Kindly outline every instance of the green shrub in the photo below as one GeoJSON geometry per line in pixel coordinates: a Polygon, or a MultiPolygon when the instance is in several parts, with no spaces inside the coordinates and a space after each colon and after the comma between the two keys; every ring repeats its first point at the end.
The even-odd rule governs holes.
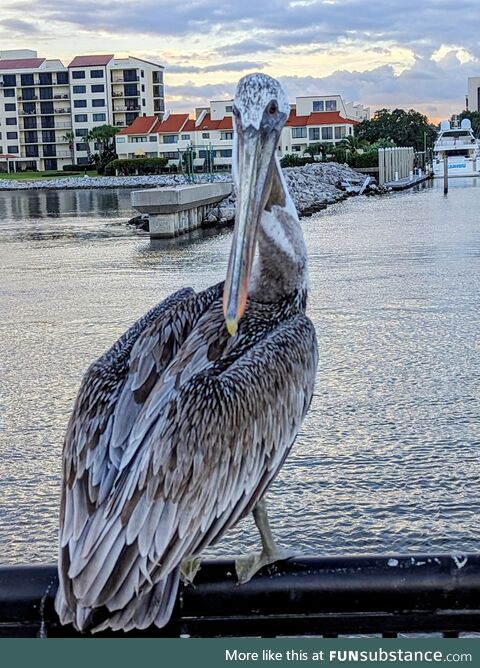
{"type": "Polygon", "coordinates": [[[295,154],[287,154],[280,160],[280,164],[282,168],[287,167],[295,167],[304,165],[308,163],[311,163],[315,161],[313,157],[309,156],[302,156],[295,154]]]}
{"type": "Polygon", "coordinates": [[[108,176],[115,175],[117,170],[119,175],[125,176],[139,174],[139,175],[150,174],[159,174],[166,166],[168,162],[168,159],[164,157],[156,157],[152,158],[115,159],[107,164],[104,169],[104,174],[108,176]]]}

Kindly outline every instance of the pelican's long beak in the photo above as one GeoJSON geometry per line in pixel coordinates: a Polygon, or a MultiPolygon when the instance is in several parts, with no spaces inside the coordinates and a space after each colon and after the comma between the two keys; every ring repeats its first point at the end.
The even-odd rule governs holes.
{"type": "Polygon", "coordinates": [[[234,232],[224,290],[223,303],[224,314],[228,331],[232,336],[236,333],[239,321],[245,312],[249,280],[254,256],[257,228],[271,189],[274,155],[277,138],[272,131],[258,130],[250,126],[245,130],[239,129],[237,132],[238,186],[234,232]]]}

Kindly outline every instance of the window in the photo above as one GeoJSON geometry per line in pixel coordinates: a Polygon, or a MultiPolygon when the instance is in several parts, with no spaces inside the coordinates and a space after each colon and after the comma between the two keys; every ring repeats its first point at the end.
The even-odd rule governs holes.
{"type": "Polygon", "coordinates": [[[323,112],[324,110],[324,101],[322,100],[316,100],[318,101],[313,101],[313,112],[323,112]]]}
{"type": "Polygon", "coordinates": [[[44,88],[40,88],[40,99],[43,100],[49,100],[53,99],[53,89],[50,87],[46,87],[44,88]]]}
{"type": "Polygon", "coordinates": [[[52,84],[52,74],[50,73],[39,73],[39,81],[40,85],[44,85],[51,86],[52,84]]]}
{"type": "Polygon", "coordinates": [[[92,107],[105,107],[105,100],[103,99],[93,99],[92,102],[92,107]]]}
{"type": "Polygon", "coordinates": [[[88,115],[86,114],[76,114],[74,117],[75,122],[87,122],[88,120],[88,115]]]}
{"type": "Polygon", "coordinates": [[[104,113],[95,113],[97,114],[93,114],[93,121],[96,122],[106,121],[106,114],[104,113]]]}
{"type": "Polygon", "coordinates": [[[301,146],[299,145],[292,145],[291,150],[292,148],[292,152],[300,152],[301,150],[301,146]]]}
{"type": "Polygon", "coordinates": [[[349,130],[349,135],[352,135],[352,128],[350,125],[349,130]]]}
{"type": "Polygon", "coordinates": [[[221,140],[232,140],[233,138],[233,132],[221,132],[221,140]]]}
{"type": "Polygon", "coordinates": [[[145,106],[146,102],[145,103],[145,99],[142,98],[142,106],[145,106]]]}
{"type": "Polygon", "coordinates": [[[233,109],[232,105],[227,105],[225,109],[226,113],[230,113],[234,110],[233,109]]]}
{"type": "Polygon", "coordinates": [[[55,127],[54,116],[43,116],[41,119],[41,127],[44,128],[53,128],[55,127]]]}
{"type": "Polygon", "coordinates": [[[38,143],[38,133],[35,131],[27,131],[26,130],[24,139],[25,143],[31,144],[32,143],[38,143]]]}
{"type": "Polygon", "coordinates": [[[158,136],[156,135],[150,135],[148,138],[150,142],[157,142],[158,140],[158,136]]]}
{"type": "Polygon", "coordinates": [[[18,139],[18,133],[16,132],[7,132],[6,135],[7,140],[11,140],[18,139]]]}
{"type": "Polygon", "coordinates": [[[136,84],[131,85],[125,83],[124,88],[124,96],[127,97],[138,97],[139,93],[138,88],[136,84]]]}
{"type": "Polygon", "coordinates": [[[27,89],[22,89],[21,94],[23,100],[32,100],[36,99],[35,90],[34,88],[25,88],[27,89]]]}
{"type": "Polygon", "coordinates": [[[5,111],[15,111],[16,109],[16,104],[14,103],[6,103],[5,106],[5,111]]]}
{"type": "Polygon", "coordinates": [[[309,128],[309,139],[313,141],[319,141],[320,139],[320,129],[318,128],[309,128]]]}
{"type": "Polygon", "coordinates": [[[163,143],[165,144],[174,143],[178,142],[178,135],[164,135],[163,139],[163,143]]]}
{"type": "Polygon", "coordinates": [[[162,84],[163,82],[163,72],[161,71],[154,71],[152,74],[153,79],[153,83],[157,83],[162,84]]]}
{"type": "Polygon", "coordinates": [[[125,137],[118,137],[117,135],[116,140],[116,142],[119,143],[125,143],[125,137]]]}
{"type": "Polygon", "coordinates": [[[168,152],[163,152],[161,153],[161,157],[165,157],[169,159],[179,159],[179,155],[178,151],[170,151],[168,152]]]}
{"type": "Polygon", "coordinates": [[[91,86],[91,92],[94,93],[102,93],[105,91],[105,87],[104,84],[95,84],[91,86]]]}
{"type": "Polygon", "coordinates": [[[325,110],[328,111],[336,111],[337,109],[337,104],[336,100],[326,100],[325,103],[325,110]]]}
{"type": "Polygon", "coordinates": [[[69,83],[68,72],[57,72],[57,84],[67,84],[69,83]]]}
{"type": "Polygon", "coordinates": [[[4,89],[4,97],[15,97],[15,90],[13,89],[4,89]]]}
{"type": "Polygon", "coordinates": [[[141,89],[142,93],[145,92],[145,85],[143,84],[141,84],[141,89]]]}
{"type": "Polygon", "coordinates": [[[75,132],[76,136],[79,137],[84,137],[88,135],[88,129],[76,129],[75,132]]]}
{"type": "Polygon", "coordinates": [[[89,165],[89,158],[87,157],[78,157],[77,160],[77,164],[80,165],[89,165]]]}
{"type": "Polygon", "coordinates": [[[19,147],[16,145],[9,145],[11,146],[7,146],[7,153],[19,153],[19,147]]]}
{"type": "Polygon", "coordinates": [[[205,139],[209,139],[210,137],[210,133],[206,132],[202,133],[202,138],[205,139]]]}
{"type": "Polygon", "coordinates": [[[33,86],[34,84],[34,78],[33,74],[21,74],[21,86],[33,86]]]}
{"type": "Polygon", "coordinates": [[[79,151],[86,151],[88,150],[88,146],[87,143],[80,142],[82,143],[76,143],[76,150],[79,151]]]}
{"type": "Polygon", "coordinates": [[[73,88],[73,93],[76,94],[85,94],[86,92],[86,85],[74,85],[73,88]]]}
{"type": "Polygon", "coordinates": [[[72,79],[85,79],[85,71],[81,70],[76,70],[72,72],[72,79]]]}
{"type": "Polygon", "coordinates": [[[55,143],[56,139],[55,135],[55,131],[50,131],[46,130],[48,131],[42,131],[42,141],[47,143],[55,143]]]}
{"type": "Polygon", "coordinates": [[[85,108],[87,105],[87,101],[85,100],[74,100],[73,102],[73,106],[76,108],[85,108]]]}
{"type": "Polygon", "coordinates": [[[3,78],[3,85],[6,87],[11,86],[15,87],[16,85],[16,75],[14,74],[9,75],[4,73],[3,78]]]}
{"type": "Polygon", "coordinates": [[[182,134],[181,137],[182,140],[190,140],[190,134],[182,134]]]}
{"type": "Polygon", "coordinates": [[[334,128],[335,136],[335,140],[344,138],[346,134],[346,130],[345,126],[338,126],[334,128]]]}
{"type": "Polygon", "coordinates": [[[56,146],[48,145],[43,145],[42,148],[43,153],[43,157],[52,157],[56,156],[56,146]]]}
{"type": "Polygon", "coordinates": [[[332,140],[333,138],[333,128],[331,127],[323,127],[322,130],[322,140],[332,140]]]}
{"type": "Polygon", "coordinates": [[[142,143],[147,142],[147,137],[144,137],[141,136],[137,137],[132,137],[130,141],[133,143],[142,143]]]}
{"type": "Polygon", "coordinates": [[[24,103],[23,106],[23,112],[26,114],[34,114],[36,111],[36,107],[35,103],[24,103]]]}
{"type": "Polygon", "coordinates": [[[292,138],[306,138],[307,134],[306,127],[296,127],[292,128],[292,138]]]}
{"type": "Polygon", "coordinates": [[[91,70],[90,74],[91,78],[104,78],[104,74],[103,70],[91,70]]]}
{"type": "Polygon", "coordinates": [[[23,120],[23,125],[24,129],[33,129],[37,128],[37,118],[35,117],[25,117],[23,120]]]}
{"type": "Polygon", "coordinates": [[[6,125],[17,125],[17,119],[14,117],[8,117],[10,118],[6,118],[5,121],[6,125]]]}
{"type": "Polygon", "coordinates": [[[53,114],[54,112],[54,107],[53,102],[41,102],[40,104],[40,108],[41,114],[53,114]]]}
{"type": "Polygon", "coordinates": [[[38,157],[39,155],[39,149],[37,145],[28,145],[30,146],[25,146],[25,153],[26,157],[38,157]]]}
{"type": "Polygon", "coordinates": [[[144,70],[141,70],[141,76],[143,79],[144,75],[144,70]]]}
{"type": "Polygon", "coordinates": [[[228,157],[232,157],[232,149],[221,149],[219,152],[220,156],[225,158],[228,157]]]}

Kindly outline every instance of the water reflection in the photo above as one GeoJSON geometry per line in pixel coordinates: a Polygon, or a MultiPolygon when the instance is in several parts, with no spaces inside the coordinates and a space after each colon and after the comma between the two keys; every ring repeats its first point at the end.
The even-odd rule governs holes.
{"type": "MultiPolygon", "coordinates": [[[[478,400],[479,355],[480,229],[477,222],[480,179],[452,180],[448,198],[444,198],[441,180],[414,191],[377,199],[358,198],[336,205],[302,222],[310,255],[310,313],[319,335],[320,361],[315,396],[301,436],[270,494],[274,528],[284,544],[305,552],[334,553],[477,549],[480,482],[478,400]]],[[[155,241],[122,225],[131,214],[129,193],[110,191],[65,192],[54,193],[0,193],[0,511],[0,561],[34,561],[55,559],[60,456],[65,425],[84,369],[141,314],[168,294],[187,284],[199,289],[224,278],[231,231],[199,231],[174,241],[155,241]]],[[[215,554],[250,549],[257,541],[251,522],[245,520],[215,550],[215,554]]]]}

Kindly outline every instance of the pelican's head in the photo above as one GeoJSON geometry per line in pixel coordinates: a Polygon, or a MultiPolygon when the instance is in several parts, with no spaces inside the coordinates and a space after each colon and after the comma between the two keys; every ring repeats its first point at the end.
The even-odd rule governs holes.
{"type": "Polygon", "coordinates": [[[236,190],[236,218],[231,251],[224,292],[224,314],[229,333],[233,335],[237,332],[238,323],[245,311],[249,279],[254,255],[257,228],[262,214],[278,182],[275,152],[281,132],[290,110],[286,95],[278,81],[264,74],[251,74],[241,79],[237,87],[233,106],[234,122],[234,135],[232,172],[236,190]]]}

